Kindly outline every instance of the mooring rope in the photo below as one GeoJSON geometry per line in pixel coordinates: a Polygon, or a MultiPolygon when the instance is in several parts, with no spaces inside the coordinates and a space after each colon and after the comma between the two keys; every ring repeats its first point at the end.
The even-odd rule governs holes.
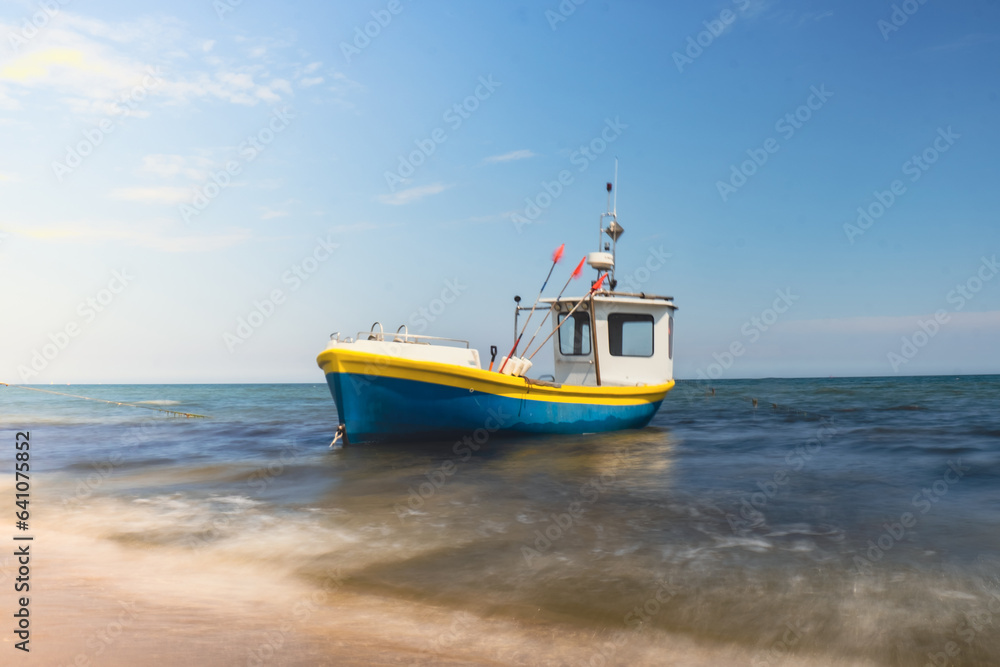
{"type": "Polygon", "coordinates": [[[204,415],[168,410],[151,406],[95,398],[76,395],[20,385],[14,385],[0,382],[5,387],[34,391],[62,396],[107,403],[118,406],[124,406],[154,410],[174,415],[190,418],[208,418],[204,415]]]}
{"type": "MultiPolygon", "coordinates": [[[[772,412],[777,412],[795,416],[801,415],[803,417],[818,417],[822,419],[833,421],[835,418],[831,415],[816,411],[807,411],[791,406],[760,399],[748,395],[738,394],[731,394],[731,396],[738,399],[750,401],[752,408],[756,411],[760,403],[770,406],[772,412]]],[[[711,398],[716,398],[716,387],[707,387],[704,396],[711,398]]]]}

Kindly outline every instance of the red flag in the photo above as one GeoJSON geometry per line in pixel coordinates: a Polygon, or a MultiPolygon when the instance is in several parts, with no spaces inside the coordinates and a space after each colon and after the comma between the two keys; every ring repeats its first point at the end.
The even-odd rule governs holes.
{"type": "Polygon", "coordinates": [[[605,279],[609,275],[606,273],[601,275],[597,282],[596,282],[592,288],[592,291],[596,292],[600,289],[605,279]]]}
{"type": "Polygon", "coordinates": [[[561,259],[563,255],[564,251],[565,244],[562,244],[554,251],[553,256],[553,263],[558,263],[561,259]]]}
{"type": "Polygon", "coordinates": [[[571,276],[572,279],[576,279],[580,277],[586,258],[585,256],[580,262],[574,271],[571,276]]]}

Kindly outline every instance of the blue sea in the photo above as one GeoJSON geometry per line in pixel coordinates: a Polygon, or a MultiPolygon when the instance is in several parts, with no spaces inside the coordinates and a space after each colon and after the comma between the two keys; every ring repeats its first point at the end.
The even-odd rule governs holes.
{"type": "MultiPolygon", "coordinates": [[[[48,385],[38,388],[107,400],[112,404],[0,386],[0,498],[9,508],[5,542],[14,534],[14,433],[30,431],[32,660],[44,665],[415,665],[1000,665],[1000,376],[679,381],[648,428],[620,433],[401,445],[329,447],[338,422],[326,385],[48,385]],[[206,415],[201,419],[172,415],[156,409],[206,415]]],[[[0,610],[11,619],[17,565],[6,547],[0,557],[0,610]]],[[[1,628],[5,665],[15,653],[13,632],[1,628]]]]}

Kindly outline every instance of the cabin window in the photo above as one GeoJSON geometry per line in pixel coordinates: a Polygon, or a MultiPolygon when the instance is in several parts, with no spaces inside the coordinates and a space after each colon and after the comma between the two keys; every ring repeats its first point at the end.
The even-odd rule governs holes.
{"type": "MultiPolygon", "coordinates": [[[[559,331],[559,345],[560,353],[565,356],[579,356],[591,354],[591,330],[589,313],[576,312],[569,316],[569,321],[563,323],[559,331]]],[[[566,319],[566,314],[559,314],[559,323],[566,319]]]]}
{"type": "Polygon", "coordinates": [[[608,316],[609,341],[610,355],[615,356],[648,357],[653,356],[653,316],[646,314],[633,314],[613,313],[608,316]]]}

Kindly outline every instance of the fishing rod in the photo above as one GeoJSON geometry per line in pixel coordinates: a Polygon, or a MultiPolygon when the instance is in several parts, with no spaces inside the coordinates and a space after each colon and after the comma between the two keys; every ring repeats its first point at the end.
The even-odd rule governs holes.
{"type": "MultiPolygon", "coordinates": [[[[556,298],[556,303],[560,299],[572,280],[579,278],[580,277],[586,258],[585,256],[580,262],[569,278],[567,279],[566,283],[556,298]]],[[[530,350],[533,342],[546,322],[552,310],[551,307],[546,313],[542,321],[525,347],[525,351],[530,350]]]]}
{"type": "Polygon", "coordinates": [[[553,260],[547,276],[531,309],[528,317],[522,327],[521,331],[517,337],[511,350],[504,360],[498,372],[502,373],[509,360],[514,356],[518,347],[525,330],[533,315],[536,306],[542,295],[556,265],[561,259],[563,255],[565,244],[561,244],[553,253],[553,260]]]}
{"type": "Polygon", "coordinates": [[[528,358],[529,361],[543,348],[546,342],[551,339],[553,335],[557,332],[576,310],[591,296],[600,289],[601,285],[607,277],[609,273],[604,273],[592,286],[589,291],[587,296],[583,297],[566,315],[564,318],[542,342],[536,350],[528,358]]]}
{"type": "Polygon", "coordinates": [[[10,388],[14,388],[51,394],[81,399],[107,403],[119,406],[124,406],[154,410],[170,414],[192,418],[208,418],[204,415],[162,409],[151,406],[94,398],[76,395],[20,385],[14,385],[0,382],[0,385],[10,388]]]}

